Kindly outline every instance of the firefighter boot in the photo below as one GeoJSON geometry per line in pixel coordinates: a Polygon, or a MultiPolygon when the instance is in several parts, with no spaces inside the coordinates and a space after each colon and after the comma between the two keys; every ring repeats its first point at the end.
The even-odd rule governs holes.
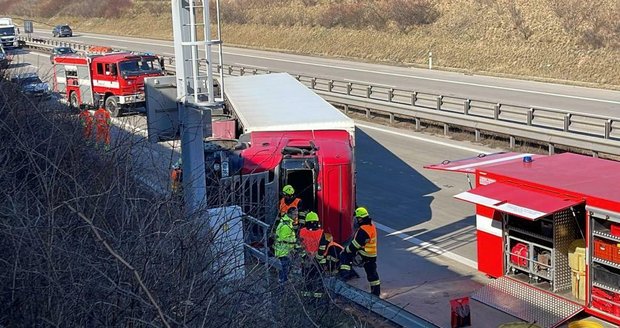
{"type": "Polygon", "coordinates": [[[380,297],[380,285],[375,285],[377,286],[371,286],[371,294],[376,295],[374,296],[380,297]]]}

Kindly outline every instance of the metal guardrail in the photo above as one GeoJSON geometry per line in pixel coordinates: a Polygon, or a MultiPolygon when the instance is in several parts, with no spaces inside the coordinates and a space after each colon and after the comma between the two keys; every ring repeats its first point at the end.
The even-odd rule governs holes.
{"type": "MultiPolygon", "coordinates": [[[[420,128],[420,121],[428,121],[443,124],[445,133],[453,126],[475,131],[477,141],[482,132],[503,135],[509,138],[511,147],[515,146],[516,138],[547,144],[549,148],[549,153],[553,153],[555,146],[561,146],[589,151],[595,156],[600,153],[620,156],[620,117],[612,117],[557,109],[530,107],[525,106],[433,94],[389,87],[328,79],[306,75],[296,75],[297,79],[335,105],[342,107],[347,114],[349,110],[360,110],[370,119],[372,113],[384,115],[389,118],[390,123],[394,123],[397,117],[415,120],[416,129],[420,128]]],[[[92,45],[46,39],[23,39],[28,47],[49,51],[54,46],[69,46],[86,52],[92,45]]],[[[217,66],[218,73],[221,68],[226,75],[237,76],[272,73],[266,69],[229,65],[217,66]]],[[[175,57],[164,57],[168,72],[174,72],[175,57]]],[[[120,51],[128,51],[123,49],[114,49],[120,51]]]]}

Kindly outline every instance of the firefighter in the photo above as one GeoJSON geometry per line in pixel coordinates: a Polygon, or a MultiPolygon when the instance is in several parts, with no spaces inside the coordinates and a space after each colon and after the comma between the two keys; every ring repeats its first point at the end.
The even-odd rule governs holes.
{"type": "Polygon", "coordinates": [[[179,158],[176,163],[172,165],[171,176],[171,188],[174,193],[178,192],[181,190],[182,182],[182,158],[179,158]]]}
{"type": "Polygon", "coordinates": [[[86,109],[85,109],[80,112],[79,116],[79,120],[81,124],[83,127],[83,138],[84,138],[86,142],[90,142],[92,137],[93,127],[93,117],[90,112],[86,109]]]}
{"type": "Polygon", "coordinates": [[[287,212],[280,219],[276,229],[275,235],[274,252],[276,257],[280,261],[281,267],[279,274],[279,282],[283,283],[287,281],[291,263],[291,252],[296,248],[297,240],[293,225],[293,221],[292,217],[297,215],[297,208],[293,207],[290,207],[287,212]]]}
{"type": "Polygon", "coordinates": [[[320,266],[316,257],[318,251],[321,238],[323,234],[323,229],[320,227],[319,218],[316,212],[311,211],[306,214],[304,227],[300,229],[299,234],[300,240],[303,247],[303,264],[302,269],[305,285],[305,289],[302,293],[303,296],[319,298],[323,296],[323,293],[319,291],[321,287],[320,278],[320,266]]]}
{"type": "Polygon", "coordinates": [[[362,207],[358,207],[355,211],[355,215],[359,227],[354,234],[354,236],[349,245],[347,245],[341,255],[341,260],[339,276],[345,280],[351,273],[351,264],[355,256],[359,255],[367,276],[372,295],[380,296],[380,282],[376,264],[377,252],[377,235],[376,228],[366,208],[362,207]]]}
{"type": "Polygon", "coordinates": [[[339,258],[344,248],[344,247],[337,243],[333,241],[332,235],[328,233],[324,233],[321,238],[316,258],[323,271],[330,275],[338,272],[339,264],[339,258]]]}
{"type": "MultiPolygon", "coordinates": [[[[280,199],[280,216],[283,216],[290,207],[296,207],[299,211],[301,208],[301,199],[296,197],[295,196],[295,188],[290,185],[286,185],[282,190],[283,195],[280,199]]],[[[297,218],[294,223],[296,227],[299,223],[299,219],[297,218]]]]}
{"type": "Polygon", "coordinates": [[[97,147],[101,143],[103,143],[103,146],[106,151],[110,149],[110,133],[111,119],[110,114],[105,108],[101,107],[94,113],[94,117],[96,126],[96,137],[97,147]]]}

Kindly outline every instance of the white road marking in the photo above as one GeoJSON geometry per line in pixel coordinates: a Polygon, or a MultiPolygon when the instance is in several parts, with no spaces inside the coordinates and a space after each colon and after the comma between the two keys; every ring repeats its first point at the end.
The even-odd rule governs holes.
{"type": "Polygon", "coordinates": [[[45,54],[37,52],[32,51],[26,54],[23,55],[26,55],[31,54],[36,55],[42,57],[49,58],[50,54],[45,54]]]}
{"type": "Polygon", "coordinates": [[[472,152],[478,154],[492,154],[489,152],[482,150],[469,147],[452,144],[446,142],[435,140],[430,139],[418,136],[415,136],[378,127],[368,125],[361,123],[356,122],[355,124],[356,126],[378,131],[407,138],[429,143],[461,150],[472,152]]]}
{"type": "MultiPolygon", "coordinates": [[[[582,100],[614,104],[620,104],[620,101],[608,100],[577,96],[547,92],[538,91],[506,87],[469,82],[457,81],[435,78],[408,75],[407,74],[382,72],[374,70],[357,68],[315,63],[304,61],[281,59],[254,55],[250,55],[228,51],[222,51],[226,54],[252,58],[276,61],[305,65],[335,69],[355,71],[359,72],[399,77],[430,81],[463,85],[487,88],[499,90],[518,92],[565,98],[582,100]]],[[[129,42],[140,44],[173,48],[172,44],[157,43],[128,40],[126,41],[129,42]]],[[[89,37],[94,39],[109,40],[109,38],[105,38],[87,35],[89,37]]],[[[373,82],[364,82],[368,84],[373,82]]]]}
{"type": "Polygon", "coordinates": [[[401,231],[396,230],[373,220],[376,227],[380,230],[388,233],[388,236],[395,236],[406,242],[413,244],[421,249],[424,249],[452,260],[472,268],[477,269],[477,262],[452,252],[448,251],[436,246],[431,243],[418,239],[412,236],[406,234],[401,231]]]}

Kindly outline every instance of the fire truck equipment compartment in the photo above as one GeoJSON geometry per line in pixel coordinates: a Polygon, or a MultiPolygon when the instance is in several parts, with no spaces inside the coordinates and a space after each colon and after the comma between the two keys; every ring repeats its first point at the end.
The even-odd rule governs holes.
{"type": "Polygon", "coordinates": [[[529,220],[536,220],[551,214],[578,204],[582,202],[582,200],[566,197],[560,197],[521,187],[505,183],[496,182],[485,186],[480,186],[474,189],[455,195],[455,198],[491,208],[529,220]]]}

